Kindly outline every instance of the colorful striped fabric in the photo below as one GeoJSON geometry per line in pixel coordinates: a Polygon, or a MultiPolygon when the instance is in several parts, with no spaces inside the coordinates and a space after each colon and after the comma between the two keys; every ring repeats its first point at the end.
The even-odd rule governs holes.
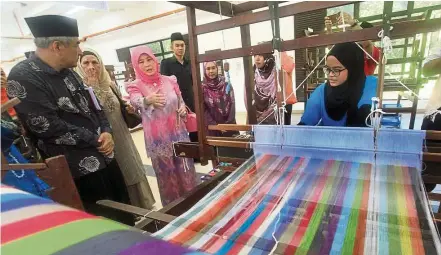
{"type": "Polygon", "coordinates": [[[0,254],[5,255],[45,255],[49,254],[70,255],[98,255],[119,254],[124,255],[161,254],[179,255],[184,254],[202,254],[146,235],[125,225],[95,216],[64,206],[57,204],[50,200],[35,196],[17,189],[2,185],[1,190],[1,243],[0,254]]]}
{"type": "Polygon", "coordinates": [[[432,220],[427,198],[421,190],[422,184],[419,172],[413,168],[394,166],[378,166],[374,168],[371,164],[271,155],[266,154],[255,156],[246,162],[186,213],[178,218],[154,235],[170,242],[213,254],[366,254],[440,254],[440,240],[432,220]]]}

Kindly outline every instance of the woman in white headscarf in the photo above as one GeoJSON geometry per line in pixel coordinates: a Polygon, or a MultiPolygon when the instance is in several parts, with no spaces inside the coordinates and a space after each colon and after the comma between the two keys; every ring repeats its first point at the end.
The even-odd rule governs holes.
{"type": "MultiPolygon", "coordinates": [[[[155,201],[147,179],[144,170],[141,158],[133,141],[128,127],[123,118],[118,97],[122,98],[120,92],[116,87],[105,68],[101,58],[98,53],[90,49],[84,49],[83,54],[80,58],[76,70],[78,74],[82,77],[85,85],[93,88],[97,97],[104,109],[103,109],[112,127],[115,144],[115,157],[123,173],[132,205],[149,209],[152,208],[155,201]]],[[[126,109],[131,113],[135,110],[128,104],[126,109]]]]}

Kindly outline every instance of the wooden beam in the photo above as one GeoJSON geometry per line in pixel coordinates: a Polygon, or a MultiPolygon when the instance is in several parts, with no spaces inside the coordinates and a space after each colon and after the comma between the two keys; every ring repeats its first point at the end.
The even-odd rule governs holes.
{"type": "MultiPolygon", "coordinates": [[[[174,150],[179,157],[194,158],[199,158],[201,157],[199,147],[200,147],[199,143],[191,142],[177,142],[173,144],[174,148],[174,150]]],[[[214,156],[214,151],[212,147],[208,146],[206,146],[206,150],[204,154],[206,157],[210,158],[214,156]]]]}
{"type": "Polygon", "coordinates": [[[46,164],[42,163],[38,163],[20,164],[10,164],[2,162],[1,167],[1,171],[18,170],[40,170],[45,169],[47,168],[46,164]]]}
{"type": "Polygon", "coordinates": [[[225,147],[242,148],[247,149],[251,149],[251,145],[250,142],[231,141],[213,140],[208,139],[207,142],[208,145],[214,146],[225,147]]]}
{"type": "Polygon", "coordinates": [[[10,100],[9,100],[5,103],[1,105],[1,113],[5,112],[9,109],[20,103],[20,100],[18,98],[14,98],[10,100]]]}
{"type": "Polygon", "coordinates": [[[60,155],[62,156],[58,156],[46,159],[45,161],[47,168],[38,172],[39,177],[49,185],[53,189],[47,192],[47,193],[52,200],[58,203],[71,207],[84,211],[84,208],[78,192],[72,177],[68,164],[64,155],[60,155]]]}
{"type": "MultiPolygon", "coordinates": [[[[356,31],[351,30],[346,32],[340,33],[325,34],[317,36],[299,38],[282,42],[282,51],[287,51],[307,48],[311,48],[331,45],[339,43],[372,40],[379,40],[378,33],[381,29],[381,27],[374,27],[356,31]]],[[[391,39],[397,39],[402,38],[420,33],[426,33],[435,31],[440,29],[439,24],[441,24],[441,18],[424,21],[413,21],[396,23],[392,23],[393,29],[391,32],[391,39]]],[[[272,45],[269,43],[253,46],[233,49],[211,54],[200,54],[197,61],[203,62],[247,56],[252,56],[257,54],[272,53],[272,45]]]]}
{"type": "Polygon", "coordinates": [[[217,125],[209,125],[208,128],[209,130],[224,131],[252,131],[252,125],[245,125],[227,124],[219,124],[217,125]]]}
{"type": "MultiPolygon", "coordinates": [[[[268,5],[267,1],[247,1],[249,2],[244,2],[236,5],[234,9],[235,11],[234,13],[235,15],[251,11],[262,8],[267,7],[268,7],[268,5]]],[[[286,2],[287,1],[278,1],[279,4],[286,2]]]]}
{"type": "Polygon", "coordinates": [[[170,215],[163,213],[155,211],[153,211],[138,207],[121,203],[109,200],[100,200],[96,202],[99,205],[125,212],[138,216],[141,216],[146,218],[155,220],[160,221],[165,223],[169,223],[176,219],[176,216],[170,215]]]}
{"type": "MultiPolygon", "coordinates": [[[[200,25],[195,28],[195,33],[198,35],[217,31],[232,28],[239,26],[251,24],[271,20],[269,10],[262,11],[253,13],[247,13],[232,17],[232,18],[200,25]]],[[[357,1],[332,1],[328,2],[320,1],[307,1],[305,2],[296,3],[286,6],[280,7],[280,18],[290,16],[301,13],[320,9],[324,9],[329,8],[355,3],[357,1]]]]}
{"type": "MultiPolygon", "coordinates": [[[[219,7],[219,2],[217,1],[170,1],[170,2],[197,9],[215,14],[220,14],[219,7]]],[[[233,13],[235,13],[235,5],[225,1],[220,1],[221,9],[222,16],[233,17],[233,13]]]]}
{"type": "Polygon", "coordinates": [[[436,153],[424,152],[423,155],[423,161],[434,162],[440,162],[441,164],[441,155],[440,153],[436,153]]]}
{"type": "Polygon", "coordinates": [[[434,140],[441,141],[441,131],[432,131],[428,130],[427,132],[426,130],[426,140],[434,140]]]}
{"type": "MultiPolygon", "coordinates": [[[[243,59],[244,70],[245,82],[246,102],[247,106],[247,116],[248,124],[257,124],[257,117],[256,110],[252,102],[252,100],[254,89],[254,75],[252,57],[250,56],[244,56],[243,59]]],[[[251,42],[250,29],[249,25],[243,25],[245,26],[240,26],[241,36],[242,47],[251,47],[251,42]]]]}
{"type": "Polygon", "coordinates": [[[188,32],[189,43],[190,57],[192,77],[193,88],[195,99],[195,111],[197,118],[199,147],[200,159],[202,165],[208,165],[208,158],[204,155],[206,147],[205,139],[206,135],[205,132],[204,105],[202,91],[200,83],[201,79],[199,64],[197,60],[198,52],[198,40],[197,36],[194,31],[194,29],[196,26],[195,7],[186,7],[187,18],[188,32]]]}

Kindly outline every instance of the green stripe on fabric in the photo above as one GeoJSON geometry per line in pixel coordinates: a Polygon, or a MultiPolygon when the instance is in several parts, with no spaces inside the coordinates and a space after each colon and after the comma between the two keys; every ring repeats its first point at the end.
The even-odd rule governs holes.
{"type": "Polygon", "coordinates": [[[399,226],[399,219],[397,213],[398,209],[395,202],[398,199],[396,195],[395,182],[400,181],[396,179],[399,177],[396,176],[394,166],[388,166],[387,170],[389,174],[388,175],[389,178],[386,184],[387,186],[387,194],[389,203],[388,204],[388,211],[387,213],[389,217],[388,220],[388,230],[389,250],[389,254],[401,254],[401,238],[399,226]]]}
{"type": "Polygon", "coordinates": [[[129,229],[129,227],[116,222],[104,219],[86,219],[84,220],[76,221],[29,236],[7,244],[1,247],[2,255],[17,255],[21,254],[44,255],[51,254],[95,236],[108,232],[118,230],[124,230],[129,229]]]}
{"type": "Polygon", "coordinates": [[[326,210],[328,206],[328,201],[332,193],[333,187],[337,185],[336,181],[338,181],[341,179],[337,173],[338,170],[343,171],[339,168],[344,165],[339,161],[333,163],[331,170],[328,174],[328,177],[325,186],[324,190],[322,190],[322,198],[319,200],[311,218],[304,236],[302,239],[301,244],[296,251],[296,255],[298,254],[300,255],[307,254],[314,239],[317,233],[317,230],[322,223],[322,219],[326,210]]]}
{"type": "Polygon", "coordinates": [[[352,205],[351,211],[349,216],[348,223],[346,231],[344,243],[342,249],[342,254],[353,254],[353,248],[354,248],[357,229],[359,218],[359,213],[361,205],[363,195],[364,183],[364,179],[367,172],[364,168],[362,163],[360,164],[358,170],[359,173],[357,182],[356,187],[354,199],[352,205]]]}

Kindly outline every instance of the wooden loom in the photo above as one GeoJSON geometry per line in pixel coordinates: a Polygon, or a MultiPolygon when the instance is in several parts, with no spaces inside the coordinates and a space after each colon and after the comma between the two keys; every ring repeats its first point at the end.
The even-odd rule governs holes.
{"type": "MultiPolygon", "coordinates": [[[[43,163],[17,164],[9,164],[2,151],[1,156],[1,173],[2,179],[7,170],[33,170],[37,171],[37,175],[52,188],[47,193],[50,198],[55,202],[81,210],[85,210],[71,175],[69,167],[65,158],[63,155],[49,158],[43,163]]],[[[10,108],[20,103],[19,98],[14,98],[1,105],[1,111],[2,113],[6,111],[10,108]]]]}
{"type": "MultiPolygon", "coordinates": [[[[248,125],[221,125],[209,126],[209,130],[232,131],[252,131],[252,124],[257,124],[256,113],[252,106],[253,76],[251,56],[258,54],[271,53],[273,49],[271,43],[262,44],[254,46],[251,45],[249,24],[271,20],[270,10],[251,13],[252,10],[268,6],[266,2],[246,2],[236,5],[225,2],[190,2],[175,2],[186,6],[189,41],[190,57],[195,97],[195,105],[198,122],[198,143],[180,142],[174,144],[176,154],[181,157],[200,158],[203,165],[208,164],[208,159],[212,159],[215,166],[219,161],[232,163],[234,165],[218,174],[210,180],[202,183],[187,195],[175,201],[156,212],[107,200],[100,201],[97,203],[125,212],[144,217],[135,227],[143,229],[149,232],[154,232],[188,210],[220,182],[226,178],[234,168],[242,164],[247,159],[241,158],[227,158],[219,157],[215,154],[216,148],[223,147],[250,150],[251,139],[242,138],[214,137],[207,136],[205,132],[205,122],[203,118],[204,109],[200,84],[201,78],[199,64],[204,62],[243,57],[246,90],[248,110],[248,125]],[[233,28],[240,26],[242,44],[241,48],[199,54],[197,35],[233,28]],[[232,18],[196,26],[195,8],[218,14],[220,6],[223,15],[232,18]]],[[[377,34],[383,27],[377,27],[335,34],[323,35],[295,39],[281,42],[281,50],[285,51],[323,46],[346,42],[351,42],[367,40],[378,40],[377,34]]],[[[419,33],[426,33],[438,30],[441,19],[436,19],[424,21],[409,21],[390,24],[390,20],[384,19],[387,24],[393,25],[393,30],[389,33],[392,39],[403,38],[419,33]]],[[[280,18],[310,11],[334,7],[354,3],[354,1],[344,1],[342,2],[304,2],[287,5],[280,9],[280,18]]],[[[427,131],[426,136],[428,151],[424,152],[424,161],[431,162],[441,162],[441,148],[428,141],[441,141],[441,132],[427,131]]],[[[384,80],[384,66],[380,64],[381,75],[378,90],[381,99],[384,80]]],[[[441,177],[425,177],[424,182],[441,183],[441,177]]],[[[441,196],[428,195],[430,199],[441,200],[441,196]]],[[[435,214],[436,218],[441,219],[441,215],[435,214]]]]}

